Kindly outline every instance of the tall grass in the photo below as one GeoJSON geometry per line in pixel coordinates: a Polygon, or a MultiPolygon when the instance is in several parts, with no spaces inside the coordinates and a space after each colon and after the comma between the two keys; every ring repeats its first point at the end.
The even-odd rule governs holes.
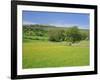
{"type": "Polygon", "coordinates": [[[23,42],[23,58],[22,56],[23,62],[22,60],[23,65],[22,63],[23,68],[27,69],[28,68],[36,68],[51,67],[63,67],[67,66],[65,67],[70,66],[84,66],[89,65],[89,42],[87,41],[81,41],[80,43],[74,44],[71,46],[65,45],[68,43],[66,42],[57,42],[41,41],[34,40],[27,42],[23,42]]]}

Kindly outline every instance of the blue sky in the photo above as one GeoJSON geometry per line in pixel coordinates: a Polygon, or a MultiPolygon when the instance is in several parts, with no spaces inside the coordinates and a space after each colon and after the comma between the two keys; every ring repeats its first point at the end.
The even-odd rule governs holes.
{"type": "Polygon", "coordinates": [[[22,16],[23,25],[28,24],[37,24],[50,25],[54,25],[60,27],[68,27],[75,26],[79,26],[79,28],[85,29],[89,29],[89,14],[81,13],[71,13],[57,12],[45,12],[41,11],[43,12],[35,11],[23,11],[22,16]]]}

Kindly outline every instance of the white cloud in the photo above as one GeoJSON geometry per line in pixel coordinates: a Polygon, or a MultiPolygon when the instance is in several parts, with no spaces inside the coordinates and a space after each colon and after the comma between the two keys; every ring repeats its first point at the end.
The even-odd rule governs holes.
{"type": "Polygon", "coordinates": [[[59,27],[68,27],[77,26],[81,29],[89,29],[89,25],[85,25],[73,24],[49,24],[52,25],[59,27]]]}
{"type": "Polygon", "coordinates": [[[37,24],[32,22],[27,21],[23,21],[23,25],[28,25],[37,24]]]}

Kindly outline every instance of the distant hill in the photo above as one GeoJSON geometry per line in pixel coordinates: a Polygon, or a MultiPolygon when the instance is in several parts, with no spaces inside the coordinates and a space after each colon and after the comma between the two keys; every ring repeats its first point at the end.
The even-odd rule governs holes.
{"type": "MultiPolygon", "coordinates": [[[[41,24],[43,25],[39,24],[35,24],[33,25],[23,25],[23,28],[31,29],[35,30],[33,29],[42,29],[46,30],[53,29],[63,29],[65,30],[71,27],[67,27],[61,26],[61,27],[50,25],[45,25],[41,24]]],[[[85,31],[89,31],[89,29],[81,29],[79,30],[85,31]]]]}
{"type": "MultiPolygon", "coordinates": [[[[62,27],[64,26],[59,27],[50,25],[45,25],[36,24],[32,25],[23,25],[23,40],[26,41],[26,39],[35,40],[49,40],[51,34],[52,35],[56,35],[54,34],[58,35],[62,34],[61,35],[62,38],[64,36],[65,38],[65,35],[69,28],[72,28],[70,27],[62,27]]],[[[79,29],[81,35],[83,36],[87,36],[88,38],[89,34],[89,29],[79,29]]],[[[61,37],[56,37],[58,38],[54,38],[57,39],[61,37]]]]}

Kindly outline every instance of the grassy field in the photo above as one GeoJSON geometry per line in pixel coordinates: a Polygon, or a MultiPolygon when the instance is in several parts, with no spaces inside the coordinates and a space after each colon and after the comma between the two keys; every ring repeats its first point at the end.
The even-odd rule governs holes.
{"type": "Polygon", "coordinates": [[[23,65],[22,63],[24,69],[32,68],[36,68],[57,67],[73,66],[82,66],[89,65],[89,42],[87,41],[82,41],[79,43],[71,45],[73,46],[69,46],[68,47],[67,42],[54,42],[33,40],[31,41],[29,41],[23,42],[23,52],[22,56],[23,56],[22,58],[23,62],[22,60],[23,65]]]}

